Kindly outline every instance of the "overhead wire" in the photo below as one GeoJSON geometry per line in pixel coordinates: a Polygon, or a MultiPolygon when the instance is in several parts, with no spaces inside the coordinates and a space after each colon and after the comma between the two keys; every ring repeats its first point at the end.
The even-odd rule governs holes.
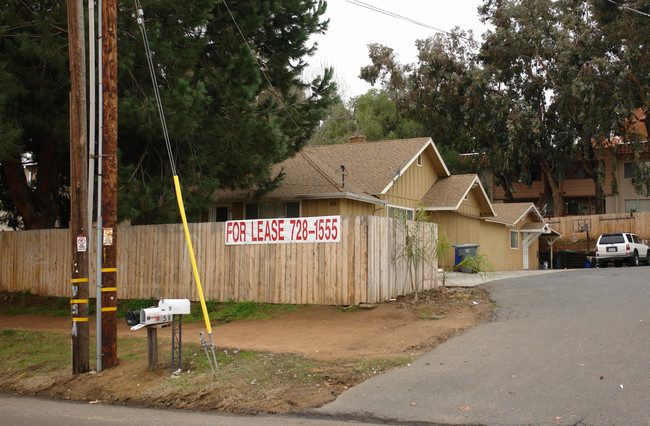
{"type": "MultiPolygon", "coordinates": [[[[259,61],[257,56],[243,33],[226,0],[222,0],[237,30],[251,55],[255,61],[260,72],[269,86],[269,90],[279,103],[282,109],[299,132],[307,144],[308,139],[302,128],[299,126],[280,95],[273,85],[259,61]]],[[[312,150],[313,154],[319,157],[328,168],[331,167],[335,170],[338,166],[334,167],[328,160],[315,150],[312,150]]],[[[308,162],[313,163],[313,160],[309,159],[307,154],[303,153],[302,154],[308,162]]],[[[325,176],[324,172],[320,170],[320,167],[316,166],[317,170],[321,171],[326,179],[330,180],[331,176],[325,176]]]]}
{"type": "Polygon", "coordinates": [[[647,17],[650,17],[650,14],[648,13],[643,12],[625,5],[618,3],[612,0],[606,0],[613,4],[617,5],[619,7],[647,17]]]}
{"type": "Polygon", "coordinates": [[[172,174],[177,175],[176,168],[165,118],[164,111],[158,88],[158,84],[153,61],[153,55],[151,51],[149,42],[144,22],[143,10],[139,0],[135,0],[136,10],[137,15],[136,19],[141,31],[140,30],[142,36],[145,49],[145,54],[148,64],[150,75],[154,89],[155,97],[161,123],[165,143],[171,167],[172,174]]]}
{"type": "MultiPolygon", "coordinates": [[[[454,36],[469,42],[476,42],[476,40],[435,27],[427,24],[384,9],[364,2],[359,0],[346,0],[348,3],[377,12],[378,13],[416,25],[431,29],[437,32],[445,34],[450,36],[454,36]]],[[[540,59],[511,49],[496,45],[495,48],[502,51],[513,53],[524,58],[531,60],[535,59],[541,61],[540,59]]],[[[616,5],[643,15],[650,16],[643,12],[639,11],[618,3],[612,0],[607,0],[616,5]]],[[[616,83],[613,79],[597,74],[596,76],[599,80],[611,83],[616,83]]],[[[579,72],[584,71],[577,67],[573,68],[579,72]]],[[[648,90],[648,87],[643,86],[644,89],[648,90]]]]}
{"type": "Polygon", "coordinates": [[[215,372],[217,365],[216,357],[212,335],[212,330],[197,265],[189,231],[185,210],[182,197],[180,184],[175,164],[161,99],[151,52],[145,26],[143,10],[139,0],[134,0],[136,11],[136,19],[142,35],[146,53],[149,70],[154,90],[158,110],[173,177],[176,196],[186,238],[187,247],[189,252],[193,273],[199,296],[206,329],[209,337],[208,342],[204,338],[203,332],[200,333],[202,346],[205,352],[212,371],[215,372]],[[210,350],[212,356],[207,352],[210,350]]]}

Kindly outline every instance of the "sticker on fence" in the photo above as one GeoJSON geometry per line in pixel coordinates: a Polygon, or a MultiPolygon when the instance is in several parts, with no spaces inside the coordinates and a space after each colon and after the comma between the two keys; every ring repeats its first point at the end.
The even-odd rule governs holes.
{"type": "Polygon", "coordinates": [[[285,218],[228,221],[225,225],[225,245],[259,244],[324,242],[340,242],[340,229],[341,223],[340,216],[327,216],[323,217],[285,218]]]}

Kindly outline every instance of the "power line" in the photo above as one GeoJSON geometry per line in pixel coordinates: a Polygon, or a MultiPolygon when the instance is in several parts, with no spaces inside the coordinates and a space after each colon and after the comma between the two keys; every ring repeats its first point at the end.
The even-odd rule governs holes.
{"type": "Polygon", "coordinates": [[[476,42],[473,39],[455,34],[449,31],[444,30],[419,21],[398,14],[372,5],[359,0],[346,0],[348,3],[392,17],[416,25],[426,28],[431,29],[437,32],[445,34],[450,36],[455,35],[464,40],[470,42],[476,42]]]}
{"type": "MultiPolygon", "coordinates": [[[[235,26],[251,55],[254,59],[259,70],[268,84],[269,86],[269,90],[276,99],[289,118],[301,135],[307,145],[308,139],[302,128],[298,124],[284,102],[282,98],[274,87],[259,61],[257,56],[248,42],[237,22],[226,0],[222,0],[235,26]]],[[[327,167],[334,167],[319,153],[315,153],[327,167]]],[[[317,170],[321,171],[319,167],[301,151],[307,160],[313,163],[317,170]]],[[[328,180],[330,178],[324,175],[328,180]]]]}
{"type": "Polygon", "coordinates": [[[640,11],[625,5],[621,4],[618,3],[612,0],[606,0],[609,1],[611,3],[616,5],[621,8],[634,12],[647,17],[650,17],[650,14],[640,11]]]}
{"type": "MultiPolygon", "coordinates": [[[[401,15],[364,2],[360,0],[345,0],[349,3],[361,7],[398,19],[442,33],[451,36],[455,36],[469,42],[476,42],[476,40],[453,33],[401,15]]],[[[494,48],[505,52],[513,53],[524,58],[531,60],[536,60],[541,62],[541,58],[537,58],[499,45],[493,45],[494,48]]],[[[607,0],[610,2],[618,6],[650,17],[650,14],[636,10],[624,5],[619,4],[612,0],[607,0]]],[[[612,83],[612,79],[601,75],[597,75],[598,79],[612,83]]],[[[578,67],[573,67],[578,72],[582,71],[578,67]]]]}

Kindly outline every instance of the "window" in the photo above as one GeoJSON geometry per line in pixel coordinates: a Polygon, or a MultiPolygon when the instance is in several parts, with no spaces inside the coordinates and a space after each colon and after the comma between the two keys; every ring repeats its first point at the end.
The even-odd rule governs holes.
{"type": "Polygon", "coordinates": [[[296,217],[300,216],[300,202],[267,202],[269,203],[250,204],[246,204],[245,209],[245,218],[249,219],[287,218],[296,217]]]}
{"type": "Polygon", "coordinates": [[[511,249],[518,249],[519,247],[519,235],[518,231],[512,231],[511,229],[510,234],[510,245],[511,249]]]}
{"type": "Polygon", "coordinates": [[[214,221],[217,222],[226,222],[229,218],[229,208],[226,206],[216,206],[214,210],[214,221]]]}
{"type": "Polygon", "coordinates": [[[401,207],[389,206],[387,210],[387,214],[389,218],[400,219],[413,220],[414,216],[414,210],[401,207]]]}
{"type": "Polygon", "coordinates": [[[417,166],[422,167],[422,154],[421,154],[417,156],[416,164],[417,166]]]}
{"type": "Polygon", "coordinates": [[[245,207],[245,219],[249,220],[252,219],[259,219],[258,204],[246,204],[245,207]]]}
{"type": "MultiPolygon", "coordinates": [[[[624,178],[628,178],[635,179],[636,177],[636,173],[634,165],[634,163],[624,163],[624,178]]],[[[645,168],[650,167],[650,162],[643,162],[639,164],[638,163],[637,167],[645,168]]]]}
{"type": "Polygon", "coordinates": [[[635,212],[639,212],[650,211],[650,199],[626,199],[624,205],[626,213],[635,212]]]}
{"type": "Polygon", "coordinates": [[[633,165],[633,163],[624,163],[624,178],[632,178],[632,180],[635,176],[633,165]]]}
{"type": "Polygon", "coordinates": [[[624,243],[626,242],[624,237],[623,234],[614,234],[608,235],[604,234],[600,238],[599,244],[617,244],[624,243]]]}
{"type": "Polygon", "coordinates": [[[298,202],[289,202],[287,203],[286,204],[286,216],[287,218],[300,217],[300,203],[298,202]]]}

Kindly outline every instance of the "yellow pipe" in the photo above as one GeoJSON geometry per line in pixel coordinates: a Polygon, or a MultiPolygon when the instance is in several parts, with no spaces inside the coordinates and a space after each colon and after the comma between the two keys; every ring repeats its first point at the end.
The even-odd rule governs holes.
{"type": "Polygon", "coordinates": [[[191,240],[184,207],[179,180],[177,175],[173,176],[177,199],[181,215],[185,233],[188,248],[192,265],[194,275],[200,299],[204,319],[208,333],[211,334],[212,332],[204,296],[199,275],[191,240]]]}

